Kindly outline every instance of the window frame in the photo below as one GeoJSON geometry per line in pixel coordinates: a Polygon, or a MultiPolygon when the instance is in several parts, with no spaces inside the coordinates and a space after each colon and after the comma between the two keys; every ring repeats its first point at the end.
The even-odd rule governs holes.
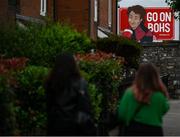
{"type": "Polygon", "coordinates": [[[98,20],[98,0],[94,0],[94,22],[97,22],[98,20]]]}
{"type": "Polygon", "coordinates": [[[40,15],[42,16],[46,16],[47,8],[47,0],[41,0],[40,3],[40,15]]]}
{"type": "Polygon", "coordinates": [[[112,25],[112,0],[108,0],[108,25],[111,29],[112,25]]]}

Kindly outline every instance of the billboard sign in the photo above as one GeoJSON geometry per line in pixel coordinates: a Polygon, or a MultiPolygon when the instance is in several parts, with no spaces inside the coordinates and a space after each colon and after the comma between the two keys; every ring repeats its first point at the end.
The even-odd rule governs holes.
{"type": "MultiPolygon", "coordinates": [[[[149,8],[145,8],[146,12],[145,18],[145,22],[144,23],[147,28],[153,33],[153,39],[156,40],[173,40],[174,38],[174,19],[172,11],[170,8],[155,8],[147,7],[149,8]]],[[[119,19],[124,21],[119,22],[120,30],[121,32],[126,29],[129,28],[130,28],[130,24],[128,22],[128,13],[127,8],[120,8],[119,11],[120,17],[119,19]]]]}
{"type": "Polygon", "coordinates": [[[173,11],[167,4],[164,0],[158,0],[160,1],[154,0],[134,0],[132,4],[132,0],[122,0],[117,4],[119,5],[118,12],[118,34],[123,35],[136,40],[139,42],[150,42],[166,40],[179,40],[179,30],[180,24],[178,20],[175,20],[173,11]]]}

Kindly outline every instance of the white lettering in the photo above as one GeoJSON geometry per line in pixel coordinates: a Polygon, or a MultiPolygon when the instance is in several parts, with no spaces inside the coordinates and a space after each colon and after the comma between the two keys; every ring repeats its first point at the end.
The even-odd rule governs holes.
{"type": "Polygon", "coordinates": [[[150,13],[152,12],[148,12],[147,15],[147,21],[149,22],[153,21],[154,22],[158,21],[158,13],[156,12],[150,13]]]}
{"type": "Polygon", "coordinates": [[[158,32],[164,32],[169,33],[170,31],[170,23],[148,23],[147,26],[148,24],[148,29],[149,29],[153,32],[158,33],[156,32],[160,33],[158,32]]]}
{"type": "Polygon", "coordinates": [[[153,20],[155,23],[158,19],[158,15],[155,11],[153,14],[153,20]]]}
{"type": "Polygon", "coordinates": [[[154,19],[152,19],[152,14],[153,13],[149,12],[147,14],[147,21],[150,22],[154,19]]]}
{"type": "Polygon", "coordinates": [[[154,28],[154,32],[159,32],[159,27],[158,23],[154,23],[154,27],[152,28],[154,28]]]}
{"type": "Polygon", "coordinates": [[[171,16],[172,18],[171,13],[172,12],[167,13],[169,12],[166,12],[166,22],[171,22],[171,16]]]}
{"type": "Polygon", "coordinates": [[[153,26],[153,24],[152,23],[148,23],[148,29],[151,29],[149,30],[153,32],[154,31],[153,26]]]}
{"type": "Polygon", "coordinates": [[[162,22],[171,22],[171,12],[167,13],[169,12],[164,12],[166,13],[162,12],[159,14],[160,20],[162,22]]]}
{"type": "Polygon", "coordinates": [[[162,11],[159,16],[160,17],[160,21],[163,22],[165,21],[165,15],[162,11]]]}
{"type": "Polygon", "coordinates": [[[171,24],[167,23],[165,25],[165,32],[170,32],[170,25],[171,24]]]}
{"type": "Polygon", "coordinates": [[[147,15],[147,21],[149,22],[153,21],[154,22],[158,21],[158,17],[160,21],[163,22],[171,22],[172,17],[171,12],[161,12],[160,11],[159,16],[157,12],[153,12],[152,14],[152,12],[148,12],[147,15]]]}

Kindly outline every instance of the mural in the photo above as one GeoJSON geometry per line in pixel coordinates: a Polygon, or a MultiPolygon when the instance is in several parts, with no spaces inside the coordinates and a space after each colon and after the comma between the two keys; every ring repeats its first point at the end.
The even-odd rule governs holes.
{"type": "Polygon", "coordinates": [[[180,27],[179,21],[174,18],[173,14],[173,10],[164,2],[164,3],[160,0],[159,1],[151,0],[134,0],[133,3],[129,0],[122,0],[119,2],[118,15],[118,31],[119,35],[122,35],[131,39],[133,39],[141,43],[152,42],[167,40],[179,40],[179,25],[180,27]]]}
{"type": "Polygon", "coordinates": [[[143,7],[139,5],[133,5],[135,6],[128,7],[127,12],[128,17],[128,21],[129,27],[123,31],[122,35],[130,38],[142,43],[143,42],[152,42],[153,40],[153,35],[151,31],[144,25],[146,12],[144,8],[145,7],[143,7]]]}

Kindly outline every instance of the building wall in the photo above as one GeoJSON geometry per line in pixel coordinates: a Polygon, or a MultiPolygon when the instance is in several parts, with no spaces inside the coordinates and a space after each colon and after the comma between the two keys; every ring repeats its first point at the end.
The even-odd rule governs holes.
{"type": "Polygon", "coordinates": [[[98,25],[104,28],[108,29],[109,28],[108,25],[108,0],[99,0],[99,21],[98,25]]]}
{"type": "Polygon", "coordinates": [[[113,34],[117,34],[117,0],[112,0],[112,29],[111,30],[113,34]]]}
{"type": "Polygon", "coordinates": [[[73,26],[79,31],[84,31],[88,32],[89,28],[89,0],[56,0],[55,7],[56,5],[55,10],[56,20],[63,23],[69,24],[73,26]]]}
{"type": "Polygon", "coordinates": [[[47,16],[53,19],[54,19],[54,1],[52,0],[47,0],[47,16]]]}
{"type": "Polygon", "coordinates": [[[10,24],[15,22],[15,7],[11,6],[13,5],[8,5],[8,0],[1,0],[0,5],[0,22],[1,26],[3,24],[10,24]]]}
{"type": "Polygon", "coordinates": [[[97,37],[97,22],[94,22],[94,1],[96,0],[90,0],[90,36],[92,39],[96,39],[97,37]]]}
{"type": "MultiPolygon", "coordinates": [[[[117,26],[116,19],[116,0],[112,0],[112,25],[110,28],[108,25],[108,0],[97,0],[98,2],[98,20],[96,23],[94,20],[94,1],[96,0],[47,0],[47,15],[51,17],[56,21],[58,21],[62,23],[69,24],[79,31],[82,32],[86,31],[88,35],[89,34],[91,38],[96,39],[97,37],[97,30],[98,26],[108,29],[113,33],[116,34],[116,24],[117,26]]],[[[20,0],[20,14],[26,16],[34,17],[37,18],[41,18],[40,13],[40,0],[20,0]]]]}
{"type": "Polygon", "coordinates": [[[20,0],[20,13],[21,15],[33,17],[40,18],[40,0],[20,0]]]}
{"type": "MultiPolygon", "coordinates": [[[[94,22],[94,1],[96,0],[91,0],[91,27],[90,32],[91,30],[90,36],[94,39],[96,39],[99,32],[101,32],[105,34],[107,36],[104,32],[109,33],[109,32],[115,34],[117,34],[117,1],[115,0],[111,0],[111,26],[109,25],[108,18],[109,10],[108,12],[109,8],[109,0],[97,0],[98,2],[98,18],[97,22],[94,22]]],[[[101,37],[103,37],[102,34],[101,37]]]]}
{"type": "Polygon", "coordinates": [[[8,4],[7,0],[1,0],[0,5],[0,19],[1,23],[5,21],[7,19],[5,18],[7,15],[8,4]]]}
{"type": "Polygon", "coordinates": [[[111,32],[115,34],[116,34],[116,29],[117,25],[116,21],[117,17],[116,15],[117,15],[116,11],[117,13],[116,4],[117,6],[116,0],[111,0],[111,24],[112,22],[111,27],[109,26],[108,21],[108,15],[109,17],[108,12],[109,8],[108,7],[108,0],[99,0],[99,19],[98,26],[102,27],[103,28],[111,30],[109,31],[111,32]]]}
{"type": "Polygon", "coordinates": [[[180,97],[180,91],[179,93],[180,87],[180,42],[178,41],[170,42],[164,43],[166,42],[158,43],[143,44],[143,51],[141,54],[140,63],[143,63],[150,62],[156,65],[159,69],[161,78],[164,83],[167,87],[169,92],[170,97],[175,98],[177,98],[176,99],[180,97]]]}

